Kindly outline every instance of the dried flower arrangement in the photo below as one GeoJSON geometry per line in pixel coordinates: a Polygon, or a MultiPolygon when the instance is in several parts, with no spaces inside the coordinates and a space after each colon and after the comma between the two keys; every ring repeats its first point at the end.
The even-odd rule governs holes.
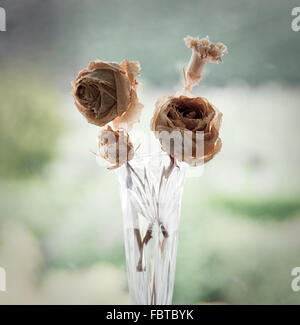
{"type": "MultiPolygon", "coordinates": [[[[165,203],[168,191],[180,201],[181,192],[173,193],[176,180],[184,179],[178,171],[176,175],[176,168],[181,161],[191,166],[198,166],[211,160],[221,150],[222,144],[219,134],[222,118],[222,114],[206,98],[194,96],[191,92],[192,88],[201,80],[204,68],[207,62],[217,63],[222,62],[222,58],[227,52],[226,46],[221,43],[212,44],[207,37],[200,39],[196,37],[187,36],[184,40],[187,47],[193,51],[186,72],[183,68],[184,88],[176,94],[161,97],[156,101],[154,113],[150,126],[155,136],[160,142],[162,150],[170,157],[168,166],[164,166],[155,177],[155,181],[151,181],[145,166],[141,175],[135,170],[130,162],[134,158],[136,151],[129,135],[133,125],[139,121],[143,105],[138,101],[137,91],[138,83],[135,78],[140,74],[140,66],[138,62],[123,60],[120,64],[101,61],[95,61],[90,63],[87,69],[81,70],[72,85],[72,93],[77,108],[81,114],[85,116],[88,122],[101,127],[98,138],[98,156],[105,160],[109,164],[108,169],[115,169],[125,165],[126,169],[124,185],[133,197],[129,211],[134,209],[133,233],[136,241],[130,245],[137,245],[139,255],[136,264],[136,271],[141,272],[146,271],[145,248],[153,236],[153,227],[157,224],[159,231],[158,243],[159,253],[162,260],[165,253],[165,246],[174,242],[174,236],[170,234],[169,223],[162,214],[169,215],[169,210],[162,207],[165,203]],[[143,232],[138,221],[138,215],[143,215],[147,220],[148,224],[143,232]]],[[[149,277],[152,279],[150,299],[151,303],[164,303],[169,300],[170,294],[163,294],[168,300],[160,300],[161,293],[158,293],[159,282],[156,278],[156,271],[149,277]]],[[[131,295],[140,297],[140,293],[135,292],[131,295]]],[[[135,301],[142,301],[137,297],[135,301]]],[[[130,255],[131,251],[125,254],[130,255]]]]}
{"type": "MultiPolygon", "coordinates": [[[[112,164],[111,168],[116,168],[134,157],[134,149],[128,134],[134,123],[139,122],[140,116],[143,106],[139,101],[136,90],[138,85],[136,78],[140,73],[140,66],[138,62],[123,60],[120,64],[96,60],[89,64],[88,68],[81,71],[72,83],[72,93],[77,109],[86,117],[87,121],[100,127],[106,127],[99,133],[99,155],[112,164]],[[111,132],[114,136],[108,141],[111,132]],[[114,148],[116,152],[112,152],[114,148]]],[[[206,98],[193,96],[190,92],[195,85],[201,80],[206,62],[221,63],[223,55],[227,53],[227,47],[221,43],[211,43],[208,38],[202,38],[187,36],[184,40],[187,47],[192,48],[192,54],[186,72],[183,68],[184,82],[184,89],[180,95],[165,96],[157,100],[154,115],[151,122],[151,129],[156,135],[163,131],[171,132],[178,131],[184,136],[190,138],[182,145],[191,146],[190,150],[179,148],[171,148],[170,155],[193,166],[208,162],[220,151],[222,143],[218,133],[221,125],[222,115],[206,98]],[[195,135],[197,131],[203,133],[204,140],[197,144],[195,135]],[[184,152],[190,152],[190,155],[185,155],[184,152]]],[[[170,151],[162,146],[162,150],[170,151]]]]}

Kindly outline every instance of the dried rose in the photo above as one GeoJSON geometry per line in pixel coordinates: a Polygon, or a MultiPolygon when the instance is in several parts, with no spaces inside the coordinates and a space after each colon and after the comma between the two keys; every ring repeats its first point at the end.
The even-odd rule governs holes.
{"type": "Polygon", "coordinates": [[[156,131],[155,136],[159,139],[164,150],[179,160],[184,161],[193,166],[196,166],[207,162],[213,158],[215,154],[220,151],[222,144],[219,134],[220,125],[221,125],[222,114],[208,102],[208,100],[202,97],[191,97],[182,96],[178,97],[166,96],[157,101],[154,115],[151,122],[151,127],[152,131],[156,131]],[[170,137],[173,143],[170,146],[170,137]]]}
{"type": "Polygon", "coordinates": [[[88,122],[99,126],[103,126],[112,121],[116,128],[122,127],[129,130],[135,122],[138,122],[143,105],[138,102],[136,91],[137,83],[135,79],[140,72],[140,66],[138,62],[131,62],[124,59],[120,64],[101,61],[98,60],[90,63],[87,69],[82,70],[77,77],[72,83],[72,94],[75,100],[75,104],[80,112],[87,118],[88,122]]]}
{"type": "Polygon", "coordinates": [[[210,42],[208,37],[200,39],[195,37],[187,36],[184,40],[187,46],[192,49],[192,53],[186,74],[184,70],[185,88],[188,91],[200,81],[204,67],[207,62],[211,62],[216,63],[222,62],[222,56],[227,53],[227,48],[224,44],[220,43],[214,44],[210,42]]]}
{"type": "Polygon", "coordinates": [[[118,130],[114,131],[109,125],[100,131],[98,138],[98,150],[99,156],[105,160],[112,165],[107,169],[113,169],[119,167],[126,162],[132,159],[134,155],[134,148],[132,142],[130,141],[129,136],[126,131],[122,130],[118,130]]]}

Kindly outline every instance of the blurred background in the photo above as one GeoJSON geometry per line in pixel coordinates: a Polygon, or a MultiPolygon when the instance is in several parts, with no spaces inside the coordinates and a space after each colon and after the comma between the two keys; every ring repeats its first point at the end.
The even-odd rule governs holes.
{"type": "Polygon", "coordinates": [[[299,168],[300,68],[299,64],[300,34],[291,30],[292,12],[298,1],[262,0],[223,1],[209,0],[110,0],[23,1],[2,0],[0,6],[6,9],[7,32],[0,32],[0,129],[1,156],[0,165],[0,264],[7,271],[7,292],[0,292],[0,304],[128,304],[130,300],[127,288],[121,210],[118,185],[115,173],[99,167],[92,152],[96,150],[97,127],[88,124],[74,107],[69,84],[91,59],[100,59],[119,62],[124,58],[140,61],[142,69],[140,97],[145,106],[141,123],[147,128],[158,96],[176,92],[183,87],[181,68],[189,61],[190,50],[184,46],[183,38],[187,35],[209,36],[213,42],[222,41],[228,46],[229,53],[219,65],[207,65],[203,81],[194,93],[206,97],[223,112],[222,140],[224,145],[221,153],[207,165],[201,178],[187,178],[183,198],[174,297],[174,304],[220,303],[231,304],[300,304],[300,294],[291,290],[291,269],[300,265],[300,185],[299,168]]]}

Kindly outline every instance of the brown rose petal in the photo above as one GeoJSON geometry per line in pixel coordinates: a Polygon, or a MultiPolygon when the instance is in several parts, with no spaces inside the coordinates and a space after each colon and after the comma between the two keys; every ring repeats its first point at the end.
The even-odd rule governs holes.
{"type": "Polygon", "coordinates": [[[128,134],[123,130],[113,130],[109,125],[107,127],[101,130],[98,137],[98,142],[99,156],[104,159],[112,165],[107,169],[114,169],[119,167],[126,162],[130,160],[134,157],[134,148],[132,142],[131,142],[128,134]]]}
{"type": "Polygon", "coordinates": [[[136,77],[141,74],[140,73],[141,68],[140,67],[140,63],[137,61],[129,61],[125,59],[120,64],[127,75],[130,83],[131,83],[132,86],[136,86],[136,77]]]}
{"type": "Polygon", "coordinates": [[[134,124],[140,121],[140,117],[142,109],[144,106],[143,104],[139,103],[137,95],[135,90],[133,89],[132,88],[131,98],[131,102],[127,110],[121,116],[114,119],[113,124],[116,129],[125,128],[128,132],[132,128],[134,124]]]}
{"type": "Polygon", "coordinates": [[[135,78],[139,73],[139,66],[138,62],[132,62],[125,60],[120,64],[107,62],[98,60],[90,63],[87,69],[82,70],[77,77],[72,83],[72,93],[75,100],[75,104],[79,111],[87,118],[88,122],[99,126],[103,126],[117,118],[119,119],[119,123],[123,123],[123,128],[129,130],[134,123],[138,121],[142,106],[138,101],[136,91],[136,83],[135,78]],[[126,125],[128,122],[128,128],[126,125]]]}
{"type": "Polygon", "coordinates": [[[219,131],[221,124],[222,114],[208,102],[208,100],[202,97],[194,97],[192,98],[184,96],[177,97],[171,96],[166,96],[157,101],[154,115],[151,122],[151,127],[152,131],[159,131],[155,134],[159,139],[160,135],[158,133],[162,131],[166,131],[173,136],[181,137],[184,136],[184,145],[175,145],[181,142],[174,141],[175,144],[172,148],[164,148],[164,144],[163,139],[160,139],[163,149],[167,151],[171,150],[170,154],[174,156],[178,159],[186,162],[193,166],[199,165],[204,162],[205,163],[213,158],[215,154],[219,152],[221,148],[221,141],[219,137],[219,131]],[[203,132],[201,136],[203,141],[196,141],[196,131],[203,132]],[[176,134],[172,133],[174,131],[180,131],[176,134]]]}
{"type": "Polygon", "coordinates": [[[136,91],[138,84],[136,81],[136,77],[140,74],[140,66],[139,62],[135,61],[131,62],[127,60],[122,60],[121,65],[126,73],[131,85],[131,102],[127,110],[120,116],[116,118],[113,122],[115,129],[123,128],[124,124],[127,131],[131,130],[132,126],[136,123],[140,121],[140,117],[142,109],[144,106],[143,104],[139,103],[136,91]]]}

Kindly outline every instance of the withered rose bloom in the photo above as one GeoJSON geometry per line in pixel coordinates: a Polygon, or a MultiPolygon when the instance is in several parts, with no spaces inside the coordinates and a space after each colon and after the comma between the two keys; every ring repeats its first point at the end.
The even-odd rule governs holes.
{"type": "Polygon", "coordinates": [[[132,143],[129,138],[129,136],[126,131],[122,130],[113,130],[109,125],[100,131],[98,138],[98,150],[99,156],[107,161],[111,166],[107,169],[112,169],[120,167],[121,165],[130,160],[134,157],[134,148],[132,143]]]}
{"type": "Polygon", "coordinates": [[[181,96],[177,97],[169,96],[165,96],[157,101],[154,115],[151,122],[151,129],[155,132],[155,136],[161,141],[162,149],[180,161],[184,161],[192,166],[196,166],[207,162],[212,159],[214,155],[220,151],[222,143],[219,137],[219,131],[221,124],[222,114],[208,102],[208,100],[202,97],[191,97],[181,96]]]}
{"type": "Polygon", "coordinates": [[[87,69],[82,70],[77,77],[72,83],[72,94],[75,100],[75,104],[79,111],[87,118],[88,122],[99,126],[103,126],[112,121],[117,129],[120,127],[129,130],[135,122],[138,122],[141,110],[143,105],[138,102],[138,98],[136,92],[137,83],[135,79],[140,72],[140,66],[138,62],[132,62],[125,60],[119,64],[101,61],[98,60],[90,63],[87,69]]]}
{"type": "Polygon", "coordinates": [[[185,88],[188,91],[199,82],[202,77],[203,70],[207,62],[211,62],[216,63],[222,62],[223,55],[227,53],[227,48],[224,44],[220,43],[211,43],[208,37],[200,39],[196,37],[187,36],[184,40],[186,44],[186,46],[192,49],[192,55],[190,59],[186,74],[184,70],[185,88]]]}

